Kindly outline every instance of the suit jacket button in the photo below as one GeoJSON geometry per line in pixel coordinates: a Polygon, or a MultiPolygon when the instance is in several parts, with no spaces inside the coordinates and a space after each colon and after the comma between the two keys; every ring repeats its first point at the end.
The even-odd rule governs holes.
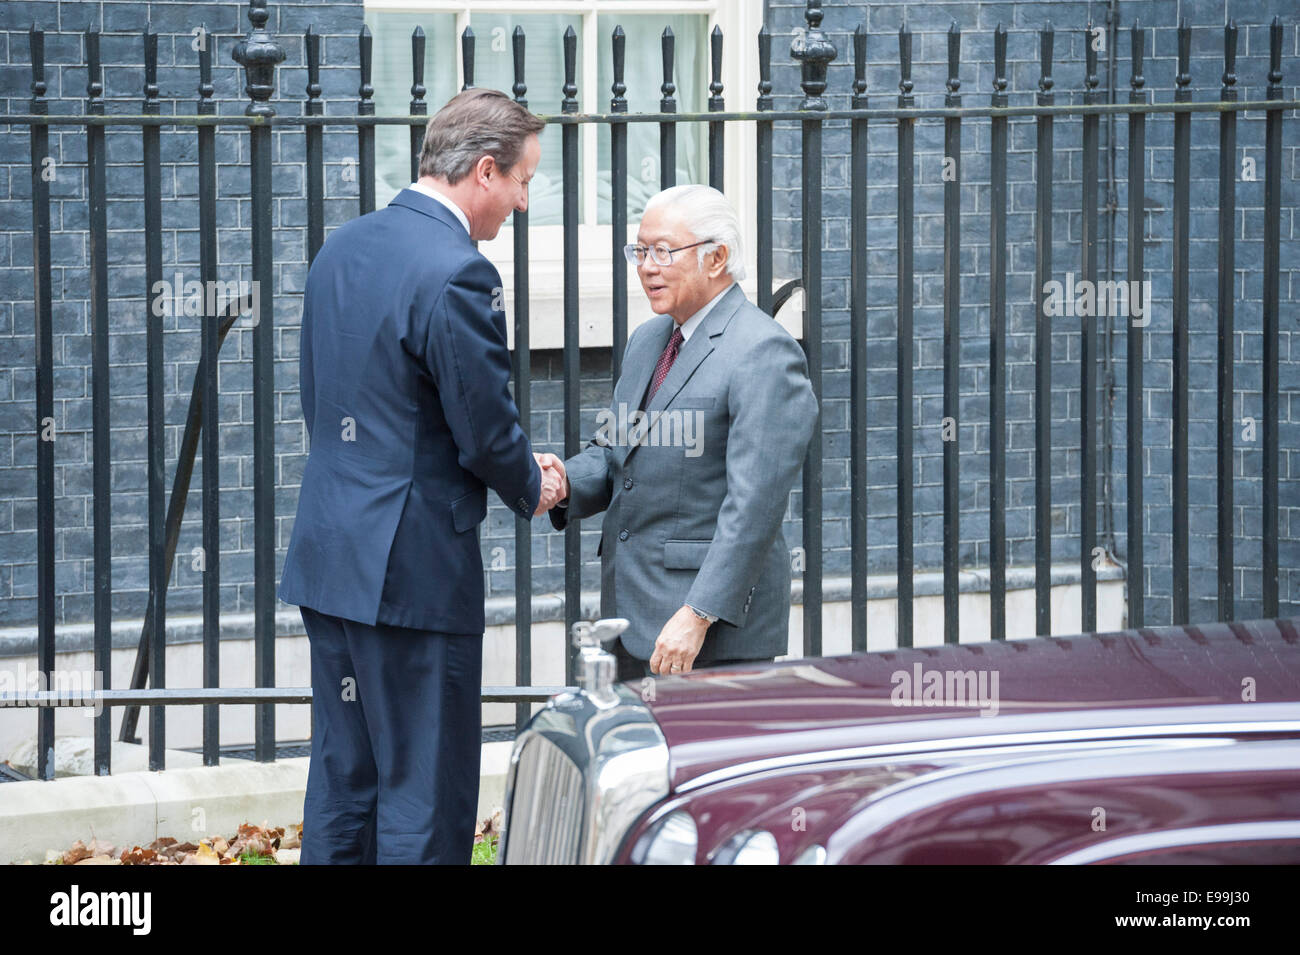
{"type": "Polygon", "coordinates": [[[626,478],[623,483],[624,489],[630,490],[633,486],[633,482],[630,478],[626,478]]]}
{"type": "Polygon", "coordinates": [[[623,530],[619,533],[618,537],[620,541],[625,541],[629,538],[629,534],[627,530],[623,530]]]}

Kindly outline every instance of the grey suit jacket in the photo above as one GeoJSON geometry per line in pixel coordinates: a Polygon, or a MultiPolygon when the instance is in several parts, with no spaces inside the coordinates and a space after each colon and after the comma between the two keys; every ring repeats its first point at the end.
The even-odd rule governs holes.
{"type": "Polygon", "coordinates": [[[750,303],[738,285],[731,286],[681,349],[671,370],[638,422],[640,404],[674,324],[670,315],[657,315],[631,335],[610,410],[601,412],[592,442],[565,464],[570,486],[569,506],[549,512],[555,527],[605,511],[600,548],[602,559],[602,615],[626,617],[632,623],[621,639],[631,655],[648,660],[664,623],[686,603],[719,618],[710,628],[697,662],[771,657],[787,650],[791,579],[790,558],[780,529],[791,489],[799,473],[820,412],[807,375],[806,359],[798,342],[770,317],[750,303]]]}

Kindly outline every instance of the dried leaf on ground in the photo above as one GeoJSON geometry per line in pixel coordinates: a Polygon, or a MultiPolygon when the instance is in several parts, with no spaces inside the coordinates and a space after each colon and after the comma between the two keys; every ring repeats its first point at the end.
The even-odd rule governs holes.
{"type": "Polygon", "coordinates": [[[484,840],[494,841],[499,837],[502,826],[503,815],[502,810],[498,808],[490,817],[477,823],[475,833],[474,842],[478,843],[484,840]]]}
{"type": "Polygon", "coordinates": [[[136,846],[129,850],[124,850],[120,857],[121,863],[127,865],[142,865],[161,864],[157,857],[157,853],[152,849],[136,846]]]}
{"type": "Polygon", "coordinates": [[[87,846],[79,839],[73,845],[73,846],[62,855],[62,864],[67,865],[73,865],[84,859],[90,858],[93,854],[87,846]]]}
{"type": "MultiPolygon", "coordinates": [[[[45,864],[148,865],[220,865],[241,864],[241,857],[270,858],[281,864],[297,864],[301,847],[302,823],[272,828],[265,819],[260,826],[246,822],[240,825],[233,840],[220,835],[212,835],[198,843],[182,842],[170,836],[159,837],[147,846],[136,845],[119,851],[108,842],[92,838],[89,845],[78,839],[67,851],[53,849],[46,851],[45,864]]],[[[500,811],[480,825],[494,840],[499,829],[500,811]]]]}
{"type": "Polygon", "coordinates": [[[240,825],[236,840],[223,855],[229,858],[237,858],[245,853],[257,856],[271,856],[279,846],[283,833],[283,827],[277,827],[272,829],[245,823],[240,825]]]}
{"type": "Polygon", "coordinates": [[[202,840],[195,851],[186,854],[180,862],[185,865],[220,865],[220,857],[207,840],[202,840]]]}
{"type": "Polygon", "coordinates": [[[287,833],[282,840],[280,846],[280,850],[291,849],[296,849],[301,847],[302,824],[298,824],[289,826],[287,833]]]}

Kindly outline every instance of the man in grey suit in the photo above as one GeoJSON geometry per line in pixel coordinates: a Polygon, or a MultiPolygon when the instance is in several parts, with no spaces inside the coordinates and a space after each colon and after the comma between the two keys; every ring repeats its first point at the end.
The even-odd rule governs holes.
{"type": "Polygon", "coordinates": [[[690,185],[667,189],[648,201],[635,243],[626,248],[655,316],[631,334],[610,409],[600,413],[595,437],[583,451],[564,462],[569,497],[550,512],[554,527],[606,511],[598,554],[602,555],[602,615],[628,618],[630,625],[615,648],[621,680],[689,671],[694,667],[773,659],[788,646],[791,572],[780,524],[819,415],[802,349],[789,332],[749,302],[737,282],[744,277],[737,216],[724,195],[708,186],[690,185]]]}

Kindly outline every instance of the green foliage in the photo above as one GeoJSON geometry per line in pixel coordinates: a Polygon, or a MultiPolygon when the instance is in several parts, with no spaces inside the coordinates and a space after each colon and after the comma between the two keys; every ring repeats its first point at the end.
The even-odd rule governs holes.
{"type": "Polygon", "coordinates": [[[473,848],[471,865],[495,865],[498,841],[496,836],[490,836],[475,844],[473,848]]]}

